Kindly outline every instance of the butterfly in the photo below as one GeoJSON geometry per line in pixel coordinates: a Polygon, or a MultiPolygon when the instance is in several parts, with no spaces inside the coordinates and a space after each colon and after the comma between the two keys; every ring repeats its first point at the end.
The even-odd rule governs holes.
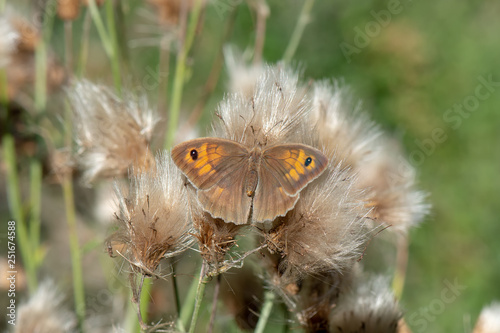
{"type": "Polygon", "coordinates": [[[173,161],[189,180],[197,189],[197,197],[204,210],[208,212],[215,218],[221,218],[226,222],[232,222],[236,224],[245,224],[252,221],[261,222],[273,220],[278,216],[283,216],[294,207],[299,197],[299,192],[309,183],[318,177],[326,168],[329,159],[319,150],[305,144],[282,144],[265,147],[258,145],[251,149],[235,141],[218,138],[199,138],[184,142],[174,147],[171,153],[173,161]]]}

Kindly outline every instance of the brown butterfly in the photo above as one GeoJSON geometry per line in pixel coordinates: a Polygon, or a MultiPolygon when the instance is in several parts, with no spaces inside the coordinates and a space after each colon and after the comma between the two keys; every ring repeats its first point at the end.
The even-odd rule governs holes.
{"type": "Polygon", "coordinates": [[[184,142],[173,148],[172,155],[173,161],[197,189],[197,197],[203,208],[216,218],[221,218],[228,222],[232,222],[236,224],[245,224],[252,220],[259,222],[272,220],[278,216],[283,216],[294,207],[299,197],[299,192],[309,183],[320,175],[327,166],[328,159],[320,150],[301,144],[283,144],[262,148],[257,146],[250,150],[239,142],[217,138],[199,138],[184,142]]]}

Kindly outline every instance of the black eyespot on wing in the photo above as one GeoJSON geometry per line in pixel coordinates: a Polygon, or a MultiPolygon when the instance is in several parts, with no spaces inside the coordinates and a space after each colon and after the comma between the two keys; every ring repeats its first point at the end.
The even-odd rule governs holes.
{"type": "Polygon", "coordinates": [[[312,158],[311,157],[307,157],[307,159],[305,161],[305,165],[306,167],[310,165],[312,161],[312,158]]]}
{"type": "Polygon", "coordinates": [[[198,157],[198,153],[196,149],[192,149],[190,152],[190,157],[191,155],[192,160],[197,160],[198,157]]]}

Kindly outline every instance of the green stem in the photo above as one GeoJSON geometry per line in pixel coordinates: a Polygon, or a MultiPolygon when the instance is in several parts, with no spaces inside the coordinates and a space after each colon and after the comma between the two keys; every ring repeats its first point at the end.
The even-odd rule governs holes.
{"type": "Polygon", "coordinates": [[[70,248],[72,265],[74,298],[76,315],[78,319],[80,330],[81,330],[85,315],[85,295],[81,262],[81,256],[78,237],[78,232],[76,222],[76,218],[74,202],[72,177],[69,175],[65,175],[62,185],[66,210],[66,215],[69,233],[70,248]]]}
{"type": "MultiPolygon", "coordinates": [[[[105,26],[98,10],[95,0],[89,0],[89,9],[93,20],[101,40],[102,45],[104,49],[110,60],[112,69],[115,87],[119,93],[121,90],[121,80],[119,67],[119,63],[117,60],[117,54],[115,46],[116,45],[106,30],[105,26]]],[[[106,10],[109,22],[110,15],[113,22],[108,23],[113,25],[114,30],[114,20],[112,4],[112,0],[108,0],[106,6],[106,10]],[[109,9],[107,8],[112,7],[109,9]]]]}
{"type": "Polygon", "coordinates": [[[301,11],[300,15],[294,30],[292,36],[286,49],[283,56],[283,60],[285,63],[289,63],[293,57],[299,44],[301,38],[304,30],[309,21],[309,15],[314,4],[314,0],[305,0],[304,4],[301,11]]]}
{"type": "MultiPolygon", "coordinates": [[[[8,87],[7,74],[5,70],[6,69],[0,69],[0,104],[6,106],[8,105],[8,87]]],[[[3,110],[2,109],[2,113],[1,117],[2,122],[7,120],[7,114],[6,110],[4,115],[3,110]]]]}
{"type": "Polygon", "coordinates": [[[16,229],[17,243],[19,247],[26,272],[30,294],[36,290],[37,285],[37,281],[35,260],[29,239],[27,227],[25,223],[21,196],[19,188],[19,181],[17,171],[17,165],[16,160],[14,140],[11,135],[7,134],[3,138],[3,156],[6,166],[6,171],[7,191],[9,206],[13,217],[16,222],[16,229]]]}
{"type": "Polygon", "coordinates": [[[35,108],[39,113],[45,109],[47,98],[47,55],[45,42],[44,40],[40,40],[36,49],[35,56],[36,75],[35,80],[35,93],[34,100],[35,108]]]}
{"type": "Polygon", "coordinates": [[[184,303],[180,312],[179,318],[177,322],[177,326],[176,328],[182,332],[186,332],[185,327],[187,326],[189,319],[192,315],[195,304],[196,294],[198,289],[199,279],[193,279],[193,280],[187,294],[186,299],[184,303]]]}
{"type": "Polygon", "coordinates": [[[142,319],[144,323],[147,323],[148,319],[148,311],[151,298],[151,291],[153,283],[152,282],[150,278],[145,278],[144,281],[141,292],[140,299],[140,308],[142,319]]]}
{"type": "Polygon", "coordinates": [[[189,330],[189,333],[193,333],[195,330],[196,325],[199,314],[199,312],[203,298],[204,294],[205,287],[208,280],[205,274],[205,266],[206,268],[205,262],[204,262],[201,267],[200,272],[200,277],[198,281],[198,284],[196,294],[195,305],[193,313],[189,330]]]}
{"type": "Polygon", "coordinates": [[[255,329],[254,333],[263,333],[266,326],[272,310],[275,298],[275,295],[273,291],[269,290],[267,290],[265,294],[265,299],[260,315],[257,325],[255,329]]]}
{"type": "Polygon", "coordinates": [[[107,21],[109,36],[111,41],[112,47],[112,53],[110,56],[111,63],[113,76],[115,87],[119,94],[121,94],[121,83],[120,64],[118,46],[118,41],[114,14],[113,1],[109,0],[106,3],[106,13],[107,21]]]}
{"type": "Polygon", "coordinates": [[[39,249],[40,241],[40,234],[41,222],[40,218],[41,212],[41,203],[42,181],[42,167],[40,161],[33,159],[30,165],[30,194],[31,210],[29,226],[30,239],[30,243],[34,251],[36,266],[37,268],[40,263],[39,249]]]}
{"type": "Polygon", "coordinates": [[[84,16],[83,23],[81,42],[80,50],[79,59],[76,72],[77,77],[82,77],[86,66],[88,57],[89,41],[90,28],[91,18],[89,9],[86,9],[84,16]]]}
{"type": "Polygon", "coordinates": [[[174,140],[179,117],[182,94],[185,78],[186,62],[188,54],[193,42],[202,6],[202,0],[195,0],[190,16],[188,29],[187,30],[186,37],[177,58],[176,65],[170,108],[170,112],[168,128],[166,135],[165,148],[168,149],[172,146],[174,140]]]}

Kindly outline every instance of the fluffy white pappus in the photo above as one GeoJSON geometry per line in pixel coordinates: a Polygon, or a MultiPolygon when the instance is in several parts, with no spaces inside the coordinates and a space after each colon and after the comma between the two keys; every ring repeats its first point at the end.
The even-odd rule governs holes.
{"type": "Polygon", "coordinates": [[[0,15],[0,36],[3,36],[0,40],[0,68],[6,67],[10,62],[13,53],[16,49],[20,36],[19,32],[12,26],[8,19],[5,15],[0,15]]]}
{"type": "Polygon", "coordinates": [[[162,258],[174,256],[186,250],[192,243],[191,223],[189,218],[185,186],[181,174],[167,153],[161,153],[156,158],[156,163],[154,168],[146,172],[142,172],[131,176],[128,194],[124,194],[123,190],[116,186],[116,190],[120,211],[117,216],[120,222],[119,230],[107,240],[110,255],[115,251],[129,261],[133,268],[146,275],[153,275],[162,258]]]}
{"type": "Polygon", "coordinates": [[[384,276],[363,276],[362,273],[357,273],[361,275],[356,277],[353,286],[340,295],[339,302],[332,312],[331,323],[331,332],[339,333],[352,332],[381,333],[394,333],[398,331],[399,320],[403,317],[397,301],[390,288],[388,278],[384,276]]]}
{"type": "Polygon", "coordinates": [[[392,226],[388,230],[392,232],[396,232],[406,234],[410,228],[419,224],[428,213],[430,209],[430,205],[425,201],[427,194],[416,189],[416,174],[414,168],[406,160],[403,156],[399,144],[384,137],[380,137],[377,141],[378,149],[368,156],[363,163],[358,166],[356,170],[359,176],[358,187],[367,189],[367,195],[368,205],[373,208],[371,216],[379,222],[392,226]]]}
{"type": "Polygon", "coordinates": [[[262,64],[247,64],[245,55],[237,51],[234,47],[226,46],[224,49],[224,57],[229,77],[229,92],[237,94],[249,99],[254,95],[257,83],[261,75],[264,73],[265,69],[262,64]]]}
{"type": "Polygon", "coordinates": [[[76,332],[76,319],[75,315],[63,306],[64,297],[62,292],[56,288],[53,282],[47,281],[40,285],[36,292],[26,303],[21,305],[18,310],[18,316],[16,319],[16,324],[11,332],[18,333],[63,333],[76,332]]]}
{"type": "Polygon", "coordinates": [[[475,327],[474,328],[473,333],[500,333],[500,302],[493,302],[492,304],[482,309],[475,327]]]}
{"type": "Polygon", "coordinates": [[[123,93],[123,98],[117,97],[112,90],[104,86],[95,84],[85,80],[77,80],[67,90],[68,95],[76,118],[75,123],[77,128],[76,137],[79,164],[83,172],[83,179],[85,183],[90,183],[99,177],[106,177],[125,176],[129,167],[133,165],[136,170],[147,170],[154,161],[149,146],[153,130],[159,119],[148,105],[145,96],[138,98],[127,92],[123,93]]]}
{"type": "Polygon", "coordinates": [[[340,87],[339,83],[326,80],[315,83],[312,96],[313,104],[311,115],[319,136],[319,141],[326,151],[330,153],[330,158],[334,157],[338,160],[351,167],[354,168],[376,149],[374,141],[381,133],[378,127],[369,118],[366,114],[361,111],[361,102],[355,102],[347,87],[340,87]]]}
{"type": "Polygon", "coordinates": [[[362,192],[354,188],[356,178],[348,171],[330,161],[328,169],[317,179],[310,184],[302,192],[295,208],[282,218],[278,218],[276,226],[266,235],[269,251],[281,254],[279,266],[282,283],[291,283],[302,278],[307,275],[319,275],[329,273],[342,273],[350,270],[352,266],[361,256],[363,246],[370,232],[367,228],[365,220],[369,210],[362,201],[362,192]]]}
{"type": "Polygon", "coordinates": [[[306,89],[298,84],[298,74],[283,66],[277,65],[275,66],[266,66],[262,75],[258,78],[253,95],[249,99],[240,94],[228,94],[219,105],[217,111],[218,118],[214,123],[212,136],[230,139],[241,143],[249,147],[253,147],[257,145],[266,146],[283,143],[308,143],[312,127],[309,119],[310,103],[306,95],[306,89]]]}

